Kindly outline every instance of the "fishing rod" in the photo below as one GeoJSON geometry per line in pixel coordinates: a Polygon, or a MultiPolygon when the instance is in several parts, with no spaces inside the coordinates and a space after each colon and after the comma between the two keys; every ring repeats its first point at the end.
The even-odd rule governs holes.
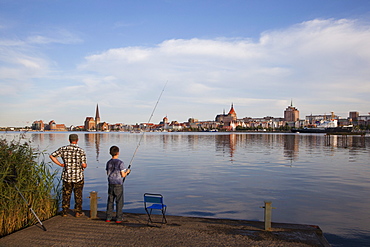
{"type": "Polygon", "coordinates": [[[14,185],[14,186],[22,198],[28,206],[28,207],[37,220],[40,224],[43,230],[46,231],[47,231],[45,227],[39,218],[36,214],[34,210],[32,208],[31,204],[29,203],[28,202],[24,196],[20,191],[16,185],[14,185]]]}
{"type": "MultiPolygon", "coordinates": [[[[143,131],[143,133],[140,138],[137,146],[131,159],[129,164],[128,169],[130,169],[133,161],[140,146],[142,140],[146,131],[143,131]]],[[[155,105],[151,114],[147,123],[150,123],[151,119],[153,116],[159,102],[164,91],[167,84],[167,82],[166,82],[161,92],[155,105]]]]}

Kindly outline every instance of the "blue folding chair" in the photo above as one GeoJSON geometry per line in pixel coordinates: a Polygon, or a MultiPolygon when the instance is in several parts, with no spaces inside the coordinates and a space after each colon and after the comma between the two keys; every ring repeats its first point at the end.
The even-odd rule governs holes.
{"type": "Polygon", "coordinates": [[[152,209],[161,210],[162,214],[162,224],[167,222],[165,215],[167,206],[163,204],[163,197],[161,194],[157,194],[145,193],[144,196],[144,206],[149,218],[148,220],[148,224],[150,222],[154,223],[153,222],[151,218],[152,209]]]}

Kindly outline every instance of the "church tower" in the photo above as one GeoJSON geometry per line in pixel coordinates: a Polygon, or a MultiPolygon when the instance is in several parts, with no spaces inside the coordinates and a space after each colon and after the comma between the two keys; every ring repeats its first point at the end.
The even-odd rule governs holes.
{"type": "Polygon", "coordinates": [[[231,108],[228,114],[228,116],[231,116],[233,121],[236,121],[237,120],[237,116],[233,106],[233,104],[232,102],[231,108]]]}
{"type": "Polygon", "coordinates": [[[215,121],[218,122],[224,122],[222,123],[230,124],[232,122],[237,120],[237,115],[232,102],[231,107],[228,113],[229,114],[225,114],[225,109],[223,113],[224,114],[220,114],[216,116],[215,121]]]}
{"type": "Polygon", "coordinates": [[[98,129],[98,126],[100,122],[100,116],[99,112],[98,103],[96,107],[95,121],[96,129],[98,129]]]}

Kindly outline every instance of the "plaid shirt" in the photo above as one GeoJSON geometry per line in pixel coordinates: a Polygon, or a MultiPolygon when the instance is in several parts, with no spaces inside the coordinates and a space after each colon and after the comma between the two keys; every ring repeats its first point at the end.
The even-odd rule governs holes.
{"type": "Polygon", "coordinates": [[[84,179],[83,169],[82,164],[87,162],[86,161],[86,156],[85,151],[81,148],[76,145],[78,144],[72,144],[65,146],[61,147],[50,155],[57,157],[61,157],[65,165],[63,169],[62,177],[63,181],[68,182],[73,182],[75,183],[80,181],[84,179]]]}

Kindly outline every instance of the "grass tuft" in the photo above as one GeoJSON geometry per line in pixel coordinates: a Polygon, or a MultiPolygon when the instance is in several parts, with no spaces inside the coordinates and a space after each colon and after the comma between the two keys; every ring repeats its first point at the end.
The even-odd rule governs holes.
{"type": "Polygon", "coordinates": [[[0,139],[0,237],[1,237],[23,228],[38,223],[37,219],[33,215],[28,206],[30,205],[41,221],[49,218],[57,214],[60,198],[60,187],[56,176],[56,172],[51,171],[50,162],[46,163],[44,153],[34,149],[29,141],[25,141],[22,145],[21,140],[17,141],[14,140],[9,142],[4,139],[0,139]],[[16,188],[16,186],[29,203],[29,205],[23,200],[16,188]]]}

